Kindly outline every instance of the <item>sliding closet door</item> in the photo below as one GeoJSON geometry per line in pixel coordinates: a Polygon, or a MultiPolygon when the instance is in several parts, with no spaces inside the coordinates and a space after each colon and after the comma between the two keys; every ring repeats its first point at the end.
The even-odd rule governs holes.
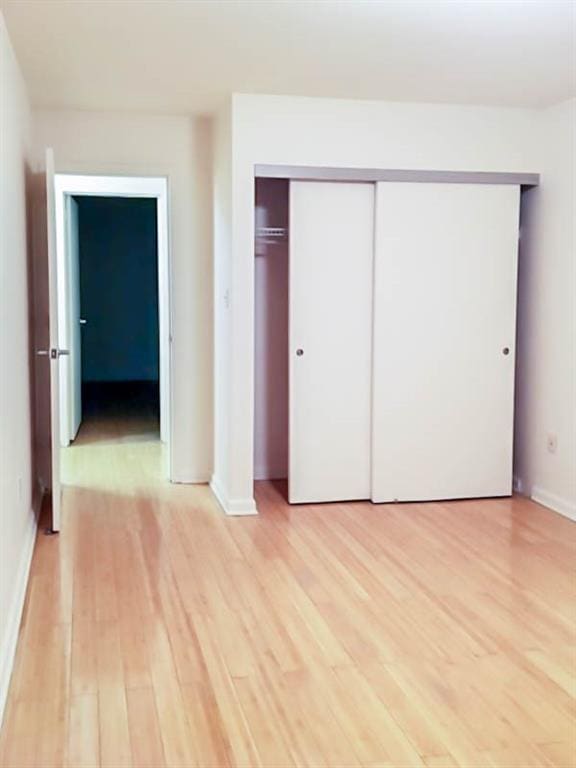
{"type": "Polygon", "coordinates": [[[507,186],[442,184],[382,183],[377,185],[376,215],[372,499],[376,501],[443,499],[506,495],[511,494],[516,285],[519,211],[519,187],[507,186]]]}
{"type": "Polygon", "coordinates": [[[371,362],[374,206],[374,184],[308,182],[290,182],[290,405],[289,502],[318,502],[370,498],[371,362]]]}

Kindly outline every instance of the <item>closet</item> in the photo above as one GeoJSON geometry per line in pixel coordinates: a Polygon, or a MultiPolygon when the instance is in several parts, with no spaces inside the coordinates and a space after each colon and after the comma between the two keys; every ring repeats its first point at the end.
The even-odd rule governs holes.
{"type": "Polygon", "coordinates": [[[288,316],[289,286],[288,220],[289,204],[289,184],[288,180],[260,179],[256,186],[255,211],[256,240],[255,257],[255,297],[254,444],[254,480],[288,478],[289,381],[288,316]]]}
{"type": "Polygon", "coordinates": [[[520,184],[387,181],[376,182],[256,179],[256,260],[255,479],[287,478],[290,503],[370,499],[375,502],[409,501],[510,495],[512,486],[512,458],[517,255],[520,195],[520,184]]]}

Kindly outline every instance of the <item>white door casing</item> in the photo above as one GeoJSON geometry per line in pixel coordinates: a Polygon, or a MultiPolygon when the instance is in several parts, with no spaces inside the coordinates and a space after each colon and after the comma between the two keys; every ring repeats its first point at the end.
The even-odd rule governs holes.
{"type": "MultiPolygon", "coordinates": [[[[61,343],[67,347],[71,346],[72,321],[70,308],[72,291],[70,285],[67,241],[70,235],[67,220],[68,200],[73,196],[142,197],[156,198],[157,226],[159,336],[160,348],[160,423],[161,441],[166,444],[167,450],[162,451],[165,475],[171,477],[172,414],[171,410],[172,390],[171,364],[172,324],[168,196],[168,179],[163,177],[86,175],[82,174],[58,174],[56,178],[57,240],[60,267],[59,286],[60,334],[61,343]]],[[[61,403],[62,445],[68,445],[73,436],[73,409],[71,402],[78,380],[71,362],[62,361],[61,366],[67,373],[62,382],[61,403]]],[[[88,324],[91,318],[85,318],[88,324]]]]}

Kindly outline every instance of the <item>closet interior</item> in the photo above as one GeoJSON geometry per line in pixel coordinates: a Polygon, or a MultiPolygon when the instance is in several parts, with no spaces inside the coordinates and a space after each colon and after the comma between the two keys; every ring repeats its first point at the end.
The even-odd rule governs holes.
{"type": "Polygon", "coordinates": [[[289,381],[288,319],[289,315],[289,181],[285,179],[256,179],[255,194],[255,384],[254,399],[254,480],[275,480],[288,478],[289,381]]]}
{"type": "Polygon", "coordinates": [[[516,293],[520,184],[511,182],[378,181],[374,182],[257,178],[255,200],[255,373],[254,480],[288,479],[288,500],[294,504],[367,499],[378,502],[505,496],[512,492],[516,293]]]}

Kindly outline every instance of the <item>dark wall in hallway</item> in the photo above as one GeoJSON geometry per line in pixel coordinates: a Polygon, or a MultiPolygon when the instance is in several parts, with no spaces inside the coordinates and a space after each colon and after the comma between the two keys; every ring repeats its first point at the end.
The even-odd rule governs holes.
{"type": "Polygon", "coordinates": [[[159,373],[157,242],[156,199],[114,198],[79,196],[80,287],[82,316],[87,322],[82,331],[82,381],[113,381],[158,380],[159,373]]]}

